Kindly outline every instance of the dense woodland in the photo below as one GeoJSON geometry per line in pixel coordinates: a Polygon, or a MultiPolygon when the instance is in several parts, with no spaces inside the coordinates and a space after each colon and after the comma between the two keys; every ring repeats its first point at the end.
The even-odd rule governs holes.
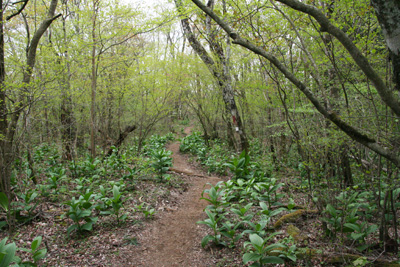
{"type": "Polygon", "coordinates": [[[158,209],[153,201],[137,202],[149,192],[140,192],[142,185],[159,190],[181,190],[185,181],[170,170],[172,164],[171,153],[164,147],[169,141],[180,140],[182,153],[188,153],[205,171],[225,177],[199,195],[208,202],[201,224],[210,231],[202,241],[202,247],[225,247],[236,251],[245,266],[262,266],[268,264],[315,266],[312,258],[327,246],[341,255],[337,261],[325,262],[326,266],[367,266],[371,264],[399,264],[400,154],[400,4],[395,0],[281,0],[163,1],[151,7],[119,0],[38,0],[0,1],[2,5],[0,33],[0,193],[2,240],[0,244],[0,267],[11,263],[58,266],[67,264],[53,261],[41,241],[45,236],[38,236],[28,251],[19,252],[14,242],[25,227],[46,220],[46,213],[63,222],[56,232],[67,243],[94,233],[105,224],[112,229],[121,229],[136,219],[150,224],[158,209]],[[326,244],[315,248],[294,223],[290,229],[294,234],[281,235],[279,229],[302,216],[310,217],[318,230],[317,239],[326,244]],[[193,133],[184,138],[183,131],[189,124],[195,127],[193,133]]]}

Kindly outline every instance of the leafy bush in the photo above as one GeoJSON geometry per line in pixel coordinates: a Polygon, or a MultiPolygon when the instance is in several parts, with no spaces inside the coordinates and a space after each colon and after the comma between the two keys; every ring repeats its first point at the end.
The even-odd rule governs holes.
{"type": "Polygon", "coordinates": [[[75,223],[67,228],[67,235],[69,236],[72,231],[77,230],[78,232],[87,231],[91,231],[94,223],[97,223],[98,217],[92,216],[92,209],[94,208],[94,204],[93,199],[95,196],[92,192],[88,191],[84,194],[80,196],[77,201],[74,196],[70,201],[64,203],[70,207],[68,212],[65,214],[75,223]]]}
{"type": "Polygon", "coordinates": [[[43,237],[39,236],[32,241],[30,249],[21,248],[17,248],[15,242],[7,244],[6,243],[8,239],[7,237],[0,241],[0,266],[4,267],[9,266],[13,263],[16,263],[12,266],[38,266],[38,261],[44,258],[48,252],[46,248],[39,249],[43,237]],[[20,258],[15,255],[18,250],[28,252],[31,256],[33,260],[31,261],[26,261],[22,262],[20,258]]]}
{"type": "Polygon", "coordinates": [[[172,152],[164,149],[158,149],[153,151],[152,156],[153,162],[151,165],[155,170],[159,178],[161,182],[163,178],[163,176],[169,169],[172,165],[172,160],[171,156],[172,152]]]}
{"type": "Polygon", "coordinates": [[[275,252],[281,252],[278,250],[286,247],[280,243],[276,243],[268,245],[268,242],[277,235],[282,234],[279,232],[275,232],[264,239],[256,234],[250,234],[249,236],[250,242],[245,242],[244,245],[248,252],[243,255],[243,263],[247,264],[247,263],[251,261],[256,262],[250,266],[254,267],[259,266],[264,266],[264,264],[284,264],[284,260],[282,258],[275,256],[269,256],[268,253],[275,252]]]}
{"type": "Polygon", "coordinates": [[[95,208],[101,210],[100,214],[103,215],[115,215],[117,220],[118,224],[126,219],[127,215],[124,215],[120,216],[120,210],[123,206],[122,193],[120,192],[121,186],[118,186],[114,184],[112,190],[112,197],[107,197],[107,193],[103,186],[100,186],[100,199],[101,203],[99,203],[95,208]]]}
{"type": "Polygon", "coordinates": [[[367,199],[371,194],[368,192],[361,192],[363,193],[356,192],[350,193],[349,191],[345,191],[336,196],[337,203],[337,207],[335,207],[331,204],[327,204],[324,212],[329,216],[321,218],[326,225],[325,229],[326,235],[336,239],[338,233],[343,233],[347,234],[347,238],[354,241],[358,245],[357,248],[360,252],[370,247],[365,242],[366,237],[376,232],[378,228],[377,225],[366,222],[361,220],[361,215],[367,218],[371,217],[365,214],[372,210],[367,199]]]}

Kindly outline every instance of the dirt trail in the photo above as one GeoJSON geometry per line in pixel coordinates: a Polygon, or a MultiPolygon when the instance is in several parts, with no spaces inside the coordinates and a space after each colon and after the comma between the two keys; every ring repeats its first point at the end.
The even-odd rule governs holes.
{"type": "MultiPolygon", "coordinates": [[[[166,210],[159,215],[155,221],[146,226],[146,230],[142,234],[138,241],[141,245],[138,252],[141,255],[134,255],[135,261],[133,266],[153,266],[157,267],[182,266],[213,266],[209,254],[201,248],[200,243],[205,232],[195,223],[199,220],[205,219],[203,209],[207,206],[207,202],[200,199],[204,186],[208,183],[216,184],[221,178],[207,176],[199,170],[189,165],[187,159],[179,151],[179,143],[175,142],[167,147],[173,152],[173,165],[174,169],[179,170],[187,174],[195,174],[193,175],[185,175],[185,178],[189,180],[190,185],[187,191],[181,195],[181,201],[176,210],[166,210]]],[[[192,127],[185,128],[185,134],[190,133],[192,127]]]]}

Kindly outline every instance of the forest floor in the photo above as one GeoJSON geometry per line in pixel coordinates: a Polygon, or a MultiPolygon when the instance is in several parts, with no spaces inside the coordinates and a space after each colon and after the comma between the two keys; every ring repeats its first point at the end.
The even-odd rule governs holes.
{"type": "MultiPolygon", "coordinates": [[[[18,248],[28,248],[35,237],[42,236],[47,252],[46,258],[40,262],[39,266],[107,266],[168,267],[181,266],[200,267],[223,266],[236,267],[243,266],[242,257],[243,240],[239,242],[234,249],[207,245],[205,250],[201,246],[201,239],[212,231],[206,226],[197,222],[206,219],[205,209],[209,203],[201,198],[202,192],[210,185],[229,178],[209,175],[188,155],[179,152],[180,143],[176,141],[166,146],[172,152],[173,166],[170,170],[171,180],[167,183],[138,177],[134,184],[124,190],[124,207],[122,212],[128,216],[125,222],[117,222],[114,216],[100,216],[92,231],[83,233],[74,232],[68,237],[67,228],[73,222],[64,215],[69,209],[65,203],[74,192],[67,192],[64,197],[60,195],[55,198],[42,199],[34,219],[27,224],[19,225],[11,236],[6,232],[0,232],[0,238],[9,237],[9,242],[15,242],[18,248]],[[154,215],[147,214],[138,208],[138,205],[154,209],[154,215]]],[[[322,255],[310,258],[301,259],[289,266],[350,266],[344,262],[352,262],[363,254],[358,254],[343,261],[344,254],[355,251],[350,249],[351,244],[337,244],[325,238],[321,227],[322,223],[319,215],[306,213],[290,223],[284,224],[280,230],[287,235],[289,228],[295,226],[300,229],[297,238],[297,248],[322,250],[322,255]],[[337,258],[335,264],[330,264],[327,260],[337,258]]],[[[307,204],[307,195],[294,189],[297,185],[290,172],[280,175],[282,183],[293,185],[290,190],[286,185],[281,190],[287,197],[295,198],[296,203],[308,210],[315,209],[307,204]]],[[[372,266],[400,266],[398,265],[380,265],[378,259],[387,262],[395,261],[397,257],[375,252],[370,257],[374,258],[372,266]]],[[[19,256],[24,260],[30,259],[29,255],[19,252],[19,256]]],[[[192,126],[184,129],[186,135],[191,132],[192,126]]],[[[72,191],[74,183],[65,183],[72,191]]]]}
{"type": "MultiPolygon", "coordinates": [[[[128,215],[127,221],[118,224],[112,216],[100,217],[91,232],[79,233],[73,232],[69,237],[65,231],[73,222],[62,215],[69,209],[63,204],[63,199],[44,199],[37,208],[38,212],[34,220],[27,224],[19,225],[11,235],[6,232],[0,232],[0,239],[8,236],[10,242],[15,242],[18,248],[29,248],[33,239],[38,236],[42,236],[43,242],[42,247],[46,246],[47,252],[46,258],[40,262],[39,266],[137,266],[150,267],[189,266],[193,267],[212,266],[242,266],[240,254],[228,249],[222,248],[210,247],[206,250],[201,247],[201,240],[207,233],[207,227],[195,223],[206,218],[204,209],[207,205],[206,201],[201,199],[201,194],[209,183],[214,184],[225,178],[207,175],[188,155],[180,154],[179,147],[180,143],[176,141],[167,146],[168,150],[172,151],[173,165],[171,169],[172,182],[167,184],[144,179],[135,183],[133,191],[126,192],[123,212],[128,215]],[[137,210],[137,205],[144,203],[154,208],[155,212],[152,216],[146,216],[137,210]],[[228,265],[224,264],[227,260],[228,265]]],[[[21,251],[17,254],[23,261],[31,259],[27,253],[21,251]]],[[[188,127],[183,131],[187,136],[193,127],[188,127]]]]}

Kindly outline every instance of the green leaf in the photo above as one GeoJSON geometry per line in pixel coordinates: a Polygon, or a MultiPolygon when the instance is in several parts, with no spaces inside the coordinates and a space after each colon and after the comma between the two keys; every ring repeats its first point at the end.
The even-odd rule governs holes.
{"type": "Polygon", "coordinates": [[[93,222],[89,222],[87,223],[83,225],[82,225],[81,229],[84,230],[88,231],[92,231],[93,222]]]}
{"type": "MultiPolygon", "coordinates": [[[[13,260],[17,249],[15,243],[11,243],[4,246],[1,246],[0,244],[0,253],[3,255],[0,263],[0,267],[6,267],[10,265],[10,264],[13,260]]],[[[7,239],[8,238],[6,238],[2,240],[1,244],[5,243],[7,239]]]]}
{"type": "Polygon", "coordinates": [[[351,238],[354,240],[358,240],[364,237],[366,235],[363,233],[351,233],[351,238]]]}
{"type": "Polygon", "coordinates": [[[39,236],[35,238],[32,243],[31,246],[32,251],[36,251],[37,249],[40,245],[42,241],[42,237],[40,236],[39,236]]]}
{"type": "Polygon", "coordinates": [[[2,252],[0,252],[0,263],[1,263],[6,255],[6,253],[2,252]]]}
{"type": "Polygon", "coordinates": [[[363,244],[365,245],[358,246],[357,249],[360,253],[361,252],[367,249],[369,246],[368,244],[363,244]]]}
{"type": "Polygon", "coordinates": [[[269,256],[267,257],[262,259],[262,263],[269,264],[284,264],[284,260],[278,257],[274,256],[269,256]]]}
{"type": "Polygon", "coordinates": [[[260,202],[259,204],[262,209],[264,210],[268,210],[268,207],[266,203],[264,202],[260,202]]]}
{"type": "Polygon", "coordinates": [[[337,211],[332,205],[328,204],[326,207],[326,209],[329,213],[331,216],[336,217],[337,217],[337,211]]]}
{"type": "Polygon", "coordinates": [[[211,241],[215,239],[214,236],[208,235],[207,235],[202,239],[201,244],[201,246],[204,248],[209,242],[210,241],[211,241]]]}
{"type": "Polygon", "coordinates": [[[0,229],[7,225],[7,222],[5,221],[0,221],[0,229]]]}
{"type": "MultiPolygon", "coordinates": [[[[92,205],[92,203],[88,202],[86,202],[82,204],[82,207],[86,209],[89,209],[92,205]]],[[[86,210],[84,214],[86,214],[87,211],[86,210]]],[[[89,214],[90,216],[90,212],[89,210],[89,214]]]]}
{"type": "Polygon", "coordinates": [[[0,206],[7,212],[8,210],[9,202],[7,197],[5,193],[4,192],[0,192],[0,206]]]}
{"type": "Polygon", "coordinates": [[[257,253],[251,252],[249,253],[245,253],[242,258],[243,259],[243,263],[245,263],[245,264],[251,261],[257,261],[263,256],[257,253]]]}
{"type": "Polygon", "coordinates": [[[266,247],[265,250],[266,251],[271,251],[277,248],[285,248],[285,246],[283,244],[279,243],[274,243],[276,244],[272,244],[266,247]]]}
{"type": "Polygon", "coordinates": [[[350,223],[345,223],[344,226],[353,230],[357,232],[360,232],[361,230],[359,225],[350,223]]]}
{"type": "Polygon", "coordinates": [[[367,228],[366,233],[368,235],[375,232],[378,228],[378,226],[374,224],[372,225],[371,225],[367,228]]]}
{"type": "Polygon", "coordinates": [[[68,237],[72,231],[78,229],[78,225],[74,224],[75,225],[70,225],[72,226],[68,227],[67,232],[68,237]]]}
{"type": "Polygon", "coordinates": [[[252,244],[257,246],[260,247],[263,245],[264,241],[261,237],[256,234],[250,234],[250,240],[252,244]]]}
{"type": "Polygon", "coordinates": [[[83,218],[91,215],[91,211],[89,210],[84,210],[80,212],[79,217],[79,218],[83,218]]]}
{"type": "Polygon", "coordinates": [[[35,261],[37,261],[46,257],[47,251],[47,250],[48,249],[45,248],[41,249],[34,253],[33,257],[35,261]]]}
{"type": "Polygon", "coordinates": [[[8,237],[6,237],[0,241],[0,252],[3,251],[4,246],[5,246],[8,239],[8,237]]]}

